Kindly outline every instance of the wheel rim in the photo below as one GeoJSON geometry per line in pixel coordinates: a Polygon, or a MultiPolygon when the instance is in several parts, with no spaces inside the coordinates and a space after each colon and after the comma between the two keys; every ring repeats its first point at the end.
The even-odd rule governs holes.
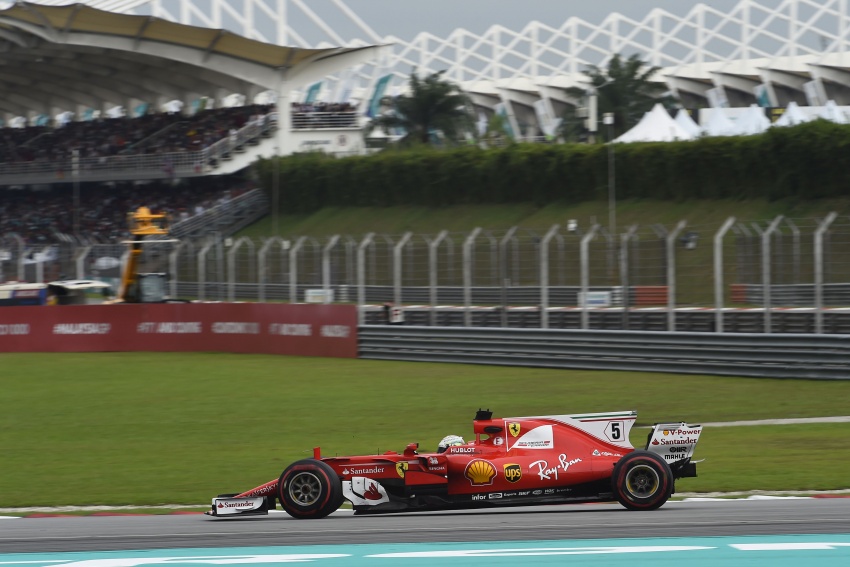
{"type": "Polygon", "coordinates": [[[314,474],[310,472],[300,472],[293,476],[289,483],[288,493],[292,501],[299,506],[309,506],[317,502],[320,497],[322,488],[320,479],[314,474]]]}
{"type": "Polygon", "coordinates": [[[658,472],[653,468],[647,465],[637,465],[628,472],[626,478],[626,487],[629,493],[636,498],[647,498],[653,496],[657,491],[660,485],[660,478],[658,472]]]}

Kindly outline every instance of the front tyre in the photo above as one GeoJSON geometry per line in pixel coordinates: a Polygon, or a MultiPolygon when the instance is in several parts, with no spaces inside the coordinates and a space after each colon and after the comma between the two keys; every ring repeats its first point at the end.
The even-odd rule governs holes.
{"type": "Polygon", "coordinates": [[[278,497],[284,510],[292,517],[300,519],[318,519],[326,517],[340,506],[343,500],[341,481],[332,468],[324,462],[313,459],[306,459],[293,463],[284,470],[279,480],[278,487],[278,497]]]}
{"type": "Polygon", "coordinates": [[[630,510],[654,510],[659,508],[669,499],[673,492],[674,482],[672,471],[664,459],[654,453],[643,450],[637,450],[628,454],[617,462],[614,468],[612,476],[612,487],[617,500],[626,508],[630,510]]]}

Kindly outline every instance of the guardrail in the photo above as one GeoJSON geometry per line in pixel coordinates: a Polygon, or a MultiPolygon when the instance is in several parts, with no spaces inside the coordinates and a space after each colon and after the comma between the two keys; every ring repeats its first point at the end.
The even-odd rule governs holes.
{"type": "Polygon", "coordinates": [[[359,358],[408,361],[463,363],[558,368],[662,372],[735,376],[834,380],[850,378],[850,335],[794,335],[669,333],[613,331],[418,327],[365,325],[359,328],[359,358]]]}

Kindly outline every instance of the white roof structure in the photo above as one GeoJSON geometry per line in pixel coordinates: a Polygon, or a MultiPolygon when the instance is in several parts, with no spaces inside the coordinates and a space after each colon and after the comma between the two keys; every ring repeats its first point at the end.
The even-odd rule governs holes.
{"type": "Polygon", "coordinates": [[[764,108],[752,104],[743,114],[742,113],[734,123],[737,135],[755,135],[765,132],[771,125],[770,121],[765,114],[764,108]]]}
{"type": "Polygon", "coordinates": [[[703,132],[702,128],[696,123],[688,112],[684,109],[679,109],[674,119],[681,127],[695,138],[701,136],[703,132]]]}
{"type": "Polygon", "coordinates": [[[838,124],[846,124],[850,123],[850,120],[846,114],[836,105],[835,101],[829,100],[823,108],[819,116],[822,118],[838,124]]]}
{"type": "Polygon", "coordinates": [[[654,142],[684,140],[690,140],[695,137],[676,122],[661,104],[656,104],[651,111],[647,112],[637,125],[613,141],[618,143],[639,142],[654,142]]]}
{"type": "Polygon", "coordinates": [[[707,123],[702,128],[707,136],[732,136],[738,133],[734,122],[732,122],[720,108],[711,109],[707,123]]]}
{"type": "Polygon", "coordinates": [[[798,125],[812,120],[814,119],[802,111],[797,103],[792,101],[788,106],[782,116],[774,122],[774,126],[779,127],[798,125]]]}

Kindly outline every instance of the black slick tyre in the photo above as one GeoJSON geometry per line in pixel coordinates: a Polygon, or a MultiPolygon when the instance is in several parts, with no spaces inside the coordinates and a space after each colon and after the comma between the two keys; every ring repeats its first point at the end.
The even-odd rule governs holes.
{"type": "Polygon", "coordinates": [[[674,477],[668,464],[657,454],[643,450],[637,450],[628,454],[618,461],[614,468],[612,476],[612,488],[618,502],[629,510],[655,510],[662,506],[672,495],[674,487],[674,477]]]}
{"type": "Polygon", "coordinates": [[[343,500],[341,481],[332,468],[324,462],[313,459],[304,459],[288,466],[281,474],[278,485],[278,497],[284,511],[294,518],[303,519],[318,519],[323,518],[335,511],[341,504],[343,500]]]}

